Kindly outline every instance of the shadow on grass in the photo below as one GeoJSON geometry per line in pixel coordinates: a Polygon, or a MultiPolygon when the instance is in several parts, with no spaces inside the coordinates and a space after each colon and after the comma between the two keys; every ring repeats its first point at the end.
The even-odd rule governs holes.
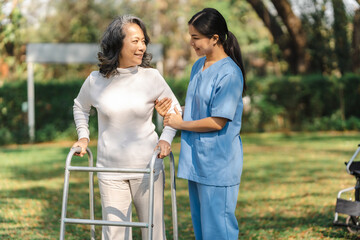
{"type": "MultiPolygon", "coordinates": [[[[39,225],[39,227],[34,229],[27,224],[21,225],[25,228],[16,227],[16,232],[38,232],[42,234],[49,235],[49,239],[56,239],[59,234],[62,200],[62,190],[51,189],[44,187],[33,187],[24,189],[8,191],[1,191],[0,195],[5,197],[9,202],[7,205],[8,209],[5,211],[21,211],[20,207],[11,202],[12,199],[17,199],[26,204],[26,199],[33,201],[34,200],[39,200],[44,207],[41,210],[41,214],[37,213],[36,221],[35,225],[39,225]]],[[[71,182],[70,187],[67,216],[69,217],[82,218],[88,218],[89,216],[88,210],[89,208],[88,182],[79,182],[77,183],[71,182]]],[[[86,239],[89,234],[84,233],[83,226],[69,226],[66,230],[70,233],[76,233],[80,238],[78,239],[86,239]]],[[[7,227],[9,226],[0,226],[0,232],[6,231],[10,234],[12,230],[7,227]]],[[[13,220],[1,216],[1,221],[8,223],[17,223],[13,220]]],[[[31,222],[31,216],[21,216],[31,222]]],[[[100,212],[98,206],[95,212],[100,212]]]]}
{"type": "Polygon", "coordinates": [[[348,233],[346,229],[341,227],[337,227],[332,224],[334,209],[328,206],[323,213],[319,213],[319,211],[313,211],[308,213],[307,216],[295,217],[279,213],[271,214],[265,214],[265,216],[245,216],[240,218],[239,225],[240,232],[239,239],[286,239],[284,233],[291,234],[298,239],[313,239],[313,237],[309,237],[308,232],[319,234],[319,239],[325,237],[339,239],[359,239],[359,237],[348,233]]]}
{"type": "MultiPolygon", "coordinates": [[[[48,148],[42,147],[37,148],[11,149],[6,149],[1,153],[19,154],[17,157],[18,164],[10,164],[4,169],[9,175],[6,188],[0,191],[0,197],[1,205],[6,207],[1,210],[0,220],[7,224],[0,225],[0,232],[4,234],[0,238],[5,239],[38,239],[38,236],[45,236],[40,239],[57,239],[59,235],[63,189],[64,169],[66,157],[70,148],[58,148],[50,150],[50,154],[48,154],[48,148]],[[42,213],[31,214],[26,211],[26,205],[33,206],[34,203],[40,207],[35,206],[42,213]],[[22,185],[16,187],[17,182],[22,185]],[[29,155],[29,160],[25,157],[29,155]]],[[[68,206],[68,216],[78,218],[88,218],[89,201],[88,188],[88,177],[87,173],[78,173],[84,175],[81,176],[76,173],[70,175],[76,178],[70,177],[70,188],[68,206]]],[[[70,238],[74,234],[75,239],[87,239],[89,235],[86,225],[84,230],[84,226],[70,225],[66,228],[70,238]]],[[[97,205],[96,212],[102,214],[97,205]]],[[[99,203],[98,196],[95,201],[99,203]]]]}
{"type": "MultiPolygon", "coordinates": [[[[68,148],[57,150],[58,154],[47,157],[42,157],[31,163],[27,163],[23,165],[10,166],[6,169],[12,173],[10,179],[15,179],[25,186],[21,188],[13,190],[0,190],[0,201],[7,206],[5,213],[0,215],[0,221],[8,224],[6,225],[0,225],[0,233],[7,232],[8,234],[4,234],[0,239],[6,239],[18,238],[27,232],[31,232],[28,236],[24,236],[23,239],[36,239],[35,235],[42,236],[47,236],[48,239],[57,239],[59,234],[63,188],[64,171],[65,159],[68,153],[68,148]],[[8,211],[12,211],[18,214],[22,214],[18,212],[24,211],[23,206],[17,206],[15,202],[39,202],[42,205],[41,212],[36,214],[36,224],[40,227],[32,227],[32,224],[21,224],[16,218],[12,219],[8,211]],[[27,180],[29,187],[27,187],[27,180]]],[[[70,180],[70,187],[67,217],[74,218],[89,218],[88,173],[71,173],[70,180]]],[[[178,223],[179,235],[184,236],[179,239],[194,239],[191,220],[189,216],[190,212],[187,196],[177,196],[178,206],[178,223]]],[[[82,225],[66,225],[66,235],[67,239],[89,239],[89,227],[82,225]]],[[[166,184],[165,204],[166,224],[166,232],[168,239],[172,239],[173,230],[171,212],[170,184],[168,181],[166,184]]],[[[95,219],[101,219],[101,203],[96,180],[95,183],[95,219]]],[[[76,157],[81,163],[80,165],[87,165],[87,159],[83,159],[76,157]]],[[[97,240],[101,235],[101,227],[96,227],[97,240]]],[[[21,150],[21,154],[27,154],[33,150],[21,150]]],[[[137,232],[134,229],[134,240],[139,239],[137,232]]],[[[22,216],[27,222],[31,222],[31,216],[27,217],[22,216]]],[[[167,169],[166,177],[169,179],[170,175],[167,169]]],[[[74,160],[72,165],[78,165],[74,160]]],[[[184,185],[180,183],[178,186],[184,185]]]]}
{"type": "MultiPolygon", "coordinates": [[[[339,133],[333,133],[335,134],[318,132],[310,133],[300,133],[293,132],[289,134],[285,133],[277,133],[271,134],[272,141],[269,141],[267,134],[268,133],[264,133],[264,137],[262,138],[262,134],[241,134],[244,144],[253,144],[265,146],[269,146],[278,145],[279,142],[290,142],[293,140],[300,143],[312,143],[312,142],[316,143],[320,142],[328,144],[332,142],[347,141],[353,141],[360,144],[359,137],[355,133],[351,135],[347,134],[339,133]]],[[[354,145],[354,149],[357,148],[357,145],[354,145]]]]}
{"type": "MultiPolygon", "coordinates": [[[[258,184],[271,182],[274,184],[290,184],[313,183],[328,179],[341,179],[347,174],[345,169],[341,163],[340,167],[330,163],[326,164],[322,164],[321,159],[319,162],[315,161],[292,162],[282,161],[262,163],[260,167],[244,164],[244,170],[242,178],[242,181],[251,182],[257,182],[258,184]]],[[[348,178],[351,178],[350,174],[348,178]]]]}
{"type": "MultiPolygon", "coordinates": [[[[59,148],[56,155],[39,155],[39,158],[33,163],[27,162],[23,165],[18,164],[18,165],[12,167],[8,167],[8,171],[11,171],[12,179],[25,180],[33,180],[37,181],[56,178],[63,178],[64,174],[64,170],[66,159],[66,157],[69,152],[69,148],[59,148]]],[[[86,156],[82,158],[74,156],[72,159],[72,165],[88,165],[88,160],[86,156]]],[[[25,150],[23,149],[19,151],[25,154],[33,152],[32,148],[25,150]]],[[[46,148],[40,148],[36,151],[46,151],[46,148]]],[[[96,164],[94,156],[94,165],[96,164]]],[[[14,151],[14,153],[18,153],[18,151],[14,151]]]]}
{"type": "MultiPolygon", "coordinates": [[[[310,231],[321,236],[319,238],[344,239],[358,239],[348,234],[346,229],[332,227],[334,207],[327,206],[323,209],[317,209],[299,200],[312,196],[318,199],[331,196],[318,189],[310,193],[296,192],[296,185],[316,183],[325,180],[331,179],[337,181],[346,174],[342,160],[335,164],[333,159],[330,163],[324,158],[318,160],[302,158],[292,162],[285,159],[273,159],[274,162],[263,160],[257,164],[255,154],[265,154],[261,152],[253,152],[251,158],[252,162],[244,162],[244,171],[240,188],[247,187],[246,191],[258,191],[259,196],[253,206],[239,197],[239,222],[240,232],[239,239],[278,239],[283,236],[288,237],[293,235],[297,239],[301,239],[302,235],[310,231]],[[282,212],[272,212],[267,209],[265,205],[288,204],[293,201],[298,203],[292,207],[297,208],[298,216],[290,216],[282,212]],[[267,197],[264,188],[282,184],[288,184],[290,189],[285,198],[281,196],[273,198],[267,197]],[[307,212],[306,216],[299,215],[300,208],[307,212]],[[254,212],[246,212],[247,208],[254,212]]],[[[37,226],[29,224],[19,225],[16,219],[3,214],[0,215],[0,222],[9,225],[0,224],[0,232],[15,231],[19,233],[16,237],[25,236],[21,239],[31,239],[24,235],[34,233],[48,239],[57,239],[59,234],[61,210],[62,192],[65,160],[70,148],[57,148],[54,154],[48,154],[46,148],[41,147],[36,149],[39,159],[33,162],[25,161],[15,166],[11,165],[5,170],[11,172],[10,178],[21,181],[21,185],[27,181],[32,182],[30,188],[23,187],[15,191],[5,190],[0,191],[0,204],[11,207],[15,211],[22,211],[16,203],[28,200],[39,200],[43,206],[36,218],[37,226]]],[[[285,143],[294,139],[300,143],[301,141],[316,142],[325,141],[327,149],[335,137],[336,141],[358,141],[358,136],[319,136],[310,134],[311,136],[301,135],[295,137],[282,135],[277,135],[272,139],[257,137],[245,136],[243,140],[250,144],[271,146],[265,150],[277,151],[275,145],[283,147],[285,143]]],[[[194,239],[187,189],[187,182],[177,180],[177,198],[179,239],[194,239]]],[[[85,218],[88,214],[88,186],[87,177],[75,178],[70,185],[69,217],[85,218]]],[[[69,225],[66,229],[68,239],[89,239],[89,231],[87,226],[77,225],[69,225]]],[[[172,239],[171,201],[167,191],[165,201],[165,214],[167,239],[172,239]]],[[[96,218],[101,220],[101,209],[98,191],[96,192],[96,218]]],[[[10,154],[18,153],[24,156],[35,151],[26,149],[6,150],[10,154]]],[[[354,152],[332,149],[327,152],[351,157],[354,152]]],[[[0,236],[1,239],[10,239],[7,235],[0,236]]],[[[102,228],[97,228],[98,238],[102,228]]],[[[166,176],[168,181],[169,174],[167,169],[166,176]]],[[[169,191],[169,182],[165,190],[169,191]]],[[[134,235],[134,240],[141,239],[134,235]]],[[[309,146],[301,146],[305,149],[309,146]]],[[[336,198],[334,194],[334,205],[336,198]]],[[[31,217],[27,221],[32,221],[31,217]]]]}

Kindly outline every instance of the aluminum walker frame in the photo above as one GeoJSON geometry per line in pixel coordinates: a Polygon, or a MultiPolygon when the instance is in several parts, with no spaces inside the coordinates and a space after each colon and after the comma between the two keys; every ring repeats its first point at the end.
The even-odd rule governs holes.
{"type": "MultiPolygon", "coordinates": [[[[154,167],[156,158],[160,151],[157,149],[153,153],[149,168],[141,169],[113,168],[105,168],[93,167],[93,154],[89,148],[86,149],[88,157],[89,167],[77,166],[71,166],[71,162],[73,155],[77,152],[81,152],[81,147],[77,147],[71,149],[66,158],[65,172],[63,194],[61,219],[60,232],[60,240],[65,239],[65,224],[79,224],[90,225],[91,240],[95,240],[95,225],[119,226],[128,227],[133,227],[148,228],[148,239],[153,240],[153,219],[154,197],[154,174],[155,172],[154,167]],[[95,220],[94,217],[94,179],[93,172],[107,172],[130,173],[144,173],[150,175],[149,188],[149,213],[148,222],[133,222],[117,221],[95,220]],[[89,191],[90,219],[82,219],[68,218],[66,217],[69,186],[70,171],[89,172],[89,191]]],[[[174,158],[171,151],[169,156],[170,160],[170,169],[171,189],[172,211],[173,233],[173,239],[177,240],[178,238],[177,212],[176,201],[175,169],[174,158]]]]}
{"type": "Polygon", "coordinates": [[[356,183],[355,187],[346,188],[338,192],[336,205],[335,210],[334,222],[332,223],[336,226],[341,226],[346,227],[350,233],[355,233],[360,234],[360,161],[354,161],[360,152],[360,143],[357,149],[353,155],[349,162],[345,162],[346,166],[346,170],[348,174],[353,175],[356,179],[356,183]],[[346,192],[355,191],[354,202],[351,198],[348,200],[341,198],[341,195],[346,192]],[[339,221],[338,219],[339,213],[348,215],[345,223],[339,221]]]}

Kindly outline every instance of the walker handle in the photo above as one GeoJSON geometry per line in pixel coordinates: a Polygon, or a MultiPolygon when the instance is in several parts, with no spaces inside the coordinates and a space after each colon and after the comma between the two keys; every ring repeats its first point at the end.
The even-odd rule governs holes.
{"type": "Polygon", "coordinates": [[[73,155],[75,153],[80,153],[82,149],[81,147],[72,147],[71,150],[75,150],[74,151],[73,155]]]}
{"type": "Polygon", "coordinates": [[[352,174],[351,170],[350,172],[350,167],[354,160],[360,152],[360,144],[357,146],[359,146],[358,148],[348,163],[346,167],[346,171],[350,174],[352,174]]]}
{"type": "MultiPolygon", "coordinates": [[[[72,147],[70,150],[69,155],[74,155],[76,153],[80,153],[82,149],[80,148],[82,147],[72,147]]],[[[91,152],[88,146],[86,149],[86,153],[89,155],[91,155],[91,152]]]]}

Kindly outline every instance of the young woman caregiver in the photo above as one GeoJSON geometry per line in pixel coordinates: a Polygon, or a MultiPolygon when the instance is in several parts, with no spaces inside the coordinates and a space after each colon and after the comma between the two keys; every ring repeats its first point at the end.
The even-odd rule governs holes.
{"type": "MultiPolygon", "coordinates": [[[[188,179],[191,213],[196,240],[227,239],[238,240],[238,224],[235,213],[243,162],[242,142],[240,137],[241,121],[243,109],[242,94],[245,87],[245,73],[238,41],[228,29],[224,18],[216,9],[206,8],[193,16],[188,23],[191,39],[190,43],[198,56],[203,56],[193,65],[185,103],[185,109],[183,119],[181,113],[176,110],[176,114],[167,114],[164,119],[164,125],[181,130],[181,148],[179,160],[178,177],[188,179]]],[[[161,109],[161,105],[168,104],[168,100],[158,101],[157,109],[161,109]]]]}
{"type": "MultiPolygon", "coordinates": [[[[98,55],[99,62],[99,71],[92,72],[87,78],[74,102],[74,117],[79,140],[72,147],[81,146],[82,152],[78,155],[83,156],[89,140],[89,131],[88,127],[89,111],[92,106],[97,109],[99,133],[98,138],[97,167],[138,168],[146,168],[151,160],[154,148],[159,147],[161,151],[155,163],[154,206],[154,228],[153,237],[157,240],[166,240],[165,233],[163,202],[164,192],[164,178],[162,158],[170,153],[170,145],[176,130],[170,127],[165,127],[159,139],[152,121],[155,100],[166,97],[181,109],[174,95],[158,71],[150,67],[151,56],[146,52],[147,45],[150,41],[144,23],[138,18],[127,15],[117,18],[107,27],[100,44],[101,51],[98,55]]],[[[111,221],[131,221],[133,201],[140,221],[147,221],[148,215],[149,175],[124,173],[98,173],[103,219],[111,221]]],[[[132,229],[127,227],[102,226],[102,240],[127,240],[132,239],[132,229]]],[[[142,229],[142,239],[147,239],[146,230],[142,229]]]]}

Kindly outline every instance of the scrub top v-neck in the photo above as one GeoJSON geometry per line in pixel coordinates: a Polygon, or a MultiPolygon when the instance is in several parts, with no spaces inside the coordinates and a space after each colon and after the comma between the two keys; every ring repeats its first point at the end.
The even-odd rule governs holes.
{"type": "Polygon", "coordinates": [[[185,102],[184,121],[192,121],[210,117],[220,117],[228,119],[226,124],[222,130],[202,133],[189,131],[182,131],[181,136],[181,148],[179,160],[178,177],[186,179],[203,184],[217,186],[230,186],[239,184],[242,170],[243,160],[242,142],[240,137],[241,121],[243,109],[242,95],[243,87],[243,76],[241,70],[233,60],[229,57],[224,58],[216,62],[204,70],[203,69],[206,57],[202,57],[194,65],[192,69],[185,102]]]}

